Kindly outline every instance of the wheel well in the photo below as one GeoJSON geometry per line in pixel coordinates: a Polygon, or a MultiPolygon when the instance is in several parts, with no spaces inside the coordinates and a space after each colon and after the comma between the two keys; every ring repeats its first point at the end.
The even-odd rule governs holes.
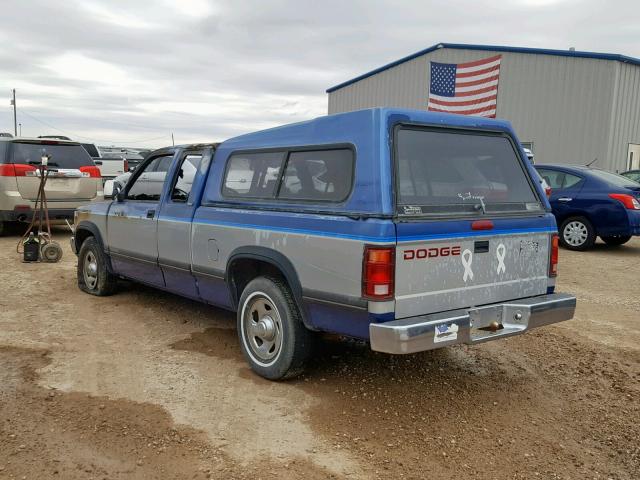
{"type": "Polygon", "coordinates": [[[250,281],[259,276],[276,276],[282,278],[287,284],[291,288],[284,273],[275,265],[268,261],[252,258],[240,258],[232,260],[227,271],[228,282],[231,293],[234,306],[238,306],[240,297],[245,288],[250,281]]]}
{"type": "Polygon", "coordinates": [[[77,229],[75,235],[75,239],[76,249],[79,250],[82,245],[87,238],[92,237],[94,236],[93,232],[87,229],[77,229]]]}

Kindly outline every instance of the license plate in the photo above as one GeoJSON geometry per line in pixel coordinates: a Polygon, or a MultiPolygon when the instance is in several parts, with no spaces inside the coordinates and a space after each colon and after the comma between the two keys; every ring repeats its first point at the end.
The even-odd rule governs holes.
{"type": "Polygon", "coordinates": [[[59,179],[53,178],[51,178],[47,180],[47,185],[48,187],[59,188],[69,186],[69,180],[63,178],[59,179]]]}

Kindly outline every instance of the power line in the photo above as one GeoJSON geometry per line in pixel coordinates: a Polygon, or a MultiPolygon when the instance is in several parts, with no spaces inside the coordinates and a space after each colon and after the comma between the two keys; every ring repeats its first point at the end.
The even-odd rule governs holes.
{"type": "Polygon", "coordinates": [[[120,142],[108,140],[102,140],[90,137],[83,136],[66,131],[60,129],[49,123],[34,116],[23,109],[21,109],[21,112],[30,118],[44,125],[68,136],[75,138],[90,140],[95,143],[126,144],[130,144],[145,143],[157,140],[166,139],[167,135],[141,140],[120,142]]]}

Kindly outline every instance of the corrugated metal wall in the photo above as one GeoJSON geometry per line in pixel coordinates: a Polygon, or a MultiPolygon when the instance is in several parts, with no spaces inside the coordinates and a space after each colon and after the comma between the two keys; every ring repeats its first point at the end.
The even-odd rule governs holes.
{"type": "Polygon", "coordinates": [[[443,48],[416,58],[330,93],[329,98],[329,114],[378,106],[426,109],[429,80],[429,61],[456,63],[472,61],[498,54],[502,55],[497,104],[497,116],[511,121],[522,142],[533,142],[536,162],[585,164],[597,157],[599,166],[613,171],[625,169],[626,144],[633,132],[638,133],[640,102],[638,95],[640,76],[640,67],[604,60],[521,53],[461,50],[443,48]],[[611,128],[615,128],[615,136],[610,136],[611,128]]]}
{"type": "Polygon", "coordinates": [[[613,105],[611,119],[611,127],[609,131],[609,156],[620,171],[628,170],[628,151],[629,143],[640,144],[640,67],[616,62],[616,76],[615,99],[613,105]]]}

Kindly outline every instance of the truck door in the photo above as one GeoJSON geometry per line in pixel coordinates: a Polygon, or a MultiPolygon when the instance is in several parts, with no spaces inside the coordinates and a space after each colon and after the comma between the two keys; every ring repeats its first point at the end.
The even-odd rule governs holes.
{"type": "Polygon", "coordinates": [[[162,270],[167,288],[181,295],[197,299],[199,298],[196,280],[191,271],[191,229],[193,214],[198,201],[195,197],[198,188],[193,188],[198,179],[202,177],[210,160],[211,150],[195,150],[193,151],[183,151],[171,171],[171,180],[161,206],[158,221],[158,245],[159,263],[162,270]]]}
{"type": "Polygon", "coordinates": [[[123,200],[112,203],[108,216],[107,236],[114,268],[119,274],[141,282],[156,286],[165,286],[162,272],[158,263],[157,218],[165,178],[173,159],[173,153],[152,157],[143,165],[140,172],[135,172],[131,182],[125,187],[123,200]]]}

